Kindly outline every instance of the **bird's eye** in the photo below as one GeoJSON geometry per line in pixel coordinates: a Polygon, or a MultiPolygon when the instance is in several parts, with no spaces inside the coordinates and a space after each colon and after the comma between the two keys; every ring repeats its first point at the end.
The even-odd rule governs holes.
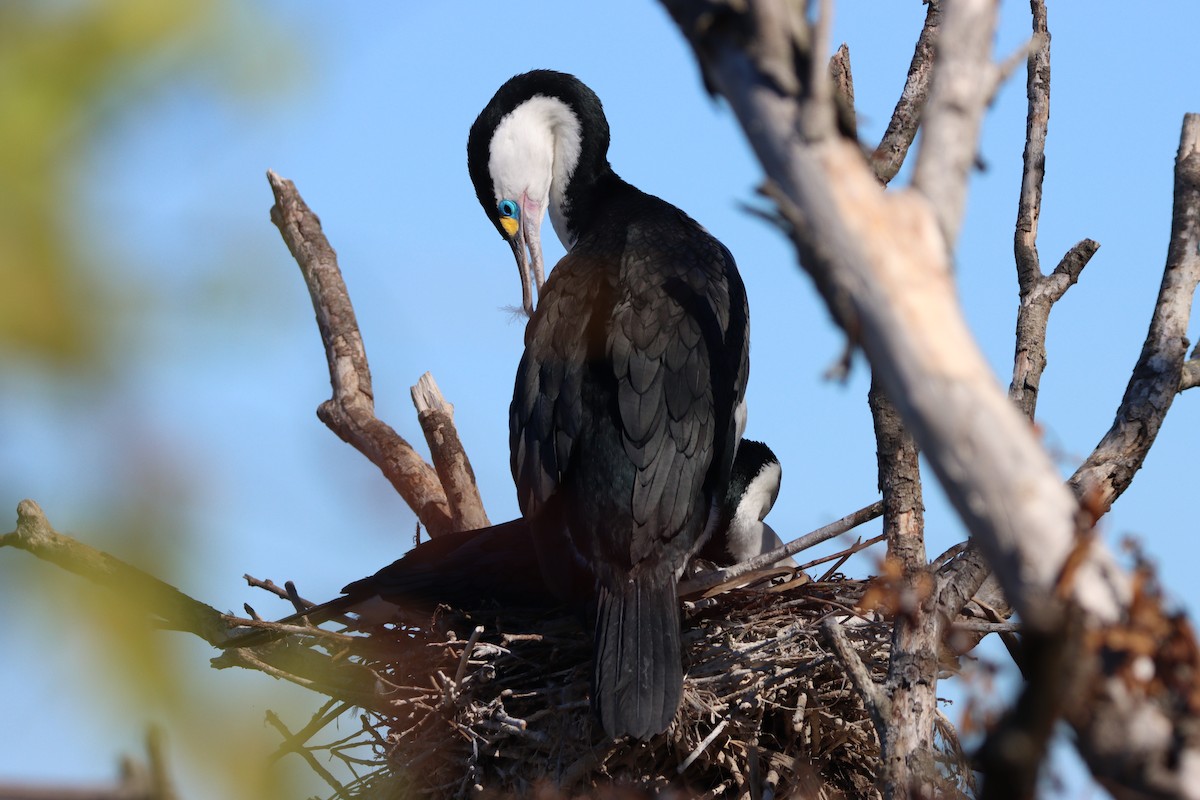
{"type": "Polygon", "coordinates": [[[505,199],[498,204],[498,210],[501,217],[519,219],[519,207],[513,200],[505,199]]]}

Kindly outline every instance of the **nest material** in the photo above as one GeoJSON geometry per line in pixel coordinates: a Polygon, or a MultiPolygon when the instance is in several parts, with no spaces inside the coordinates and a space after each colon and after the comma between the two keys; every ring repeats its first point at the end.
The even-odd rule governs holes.
{"type": "Polygon", "coordinates": [[[846,633],[877,680],[886,673],[891,624],[865,622],[848,614],[862,593],[864,583],[835,576],[828,580],[738,589],[685,605],[686,677],[682,707],[669,731],[647,743],[608,742],[595,724],[588,705],[591,643],[577,617],[504,609],[466,614],[443,609],[421,623],[375,632],[353,658],[375,671],[394,711],[363,718],[381,768],[357,782],[355,797],[575,796],[628,790],[628,797],[646,794],[721,797],[799,796],[809,798],[874,798],[879,752],[875,730],[859,696],[820,633],[818,624],[829,615],[847,616],[846,633]]]}

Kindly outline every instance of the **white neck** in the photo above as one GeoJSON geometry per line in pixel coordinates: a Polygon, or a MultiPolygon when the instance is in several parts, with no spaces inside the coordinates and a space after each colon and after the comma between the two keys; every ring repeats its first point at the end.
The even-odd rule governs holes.
{"type": "Polygon", "coordinates": [[[579,160],[582,136],[579,119],[567,104],[558,98],[538,95],[522,103],[501,121],[492,137],[489,150],[489,171],[492,176],[498,202],[503,199],[511,199],[523,203],[522,213],[544,214],[547,209],[556,233],[567,250],[573,245],[566,223],[567,212],[565,192],[579,160]]]}

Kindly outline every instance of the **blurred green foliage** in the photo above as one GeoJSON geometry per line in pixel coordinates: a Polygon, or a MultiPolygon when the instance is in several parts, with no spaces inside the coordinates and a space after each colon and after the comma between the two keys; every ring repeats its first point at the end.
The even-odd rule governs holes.
{"type": "MultiPolygon", "coordinates": [[[[108,287],[105,248],[89,243],[81,196],[104,197],[103,187],[83,186],[90,161],[104,150],[97,147],[120,121],[197,76],[220,99],[238,99],[275,90],[286,71],[264,69],[265,63],[288,55],[272,25],[236,0],[0,0],[0,364],[11,358],[25,378],[45,382],[46,392],[29,396],[63,405],[62,415],[86,415],[84,424],[99,440],[69,448],[77,459],[85,449],[102,451],[109,483],[80,537],[188,590],[182,576],[200,548],[180,513],[189,501],[191,466],[176,446],[159,451],[136,417],[123,411],[120,390],[96,380],[95,366],[109,361],[120,342],[119,323],[133,294],[146,304],[155,304],[155,285],[108,287]]],[[[277,744],[276,734],[245,723],[248,703],[281,703],[281,694],[270,687],[250,699],[224,681],[207,681],[210,647],[154,629],[145,616],[145,599],[114,595],[47,565],[10,562],[6,600],[20,599],[21,609],[38,613],[56,658],[87,663],[74,692],[100,684],[85,710],[102,719],[158,719],[166,724],[173,765],[206,777],[214,797],[296,797],[296,786],[289,776],[267,770],[264,754],[277,744]]],[[[9,651],[9,657],[36,664],[43,650],[9,651]]],[[[5,552],[4,559],[29,558],[5,552]]]]}
{"type": "Polygon", "coordinates": [[[254,68],[242,69],[230,61],[230,51],[251,59],[264,48],[228,48],[221,45],[253,31],[264,40],[263,29],[245,16],[245,9],[225,0],[7,0],[0,4],[0,288],[0,352],[14,352],[43,365],[69,369],[88,362],[110,341],[103,295],[95,293],[95,270],[88,270],[89,249],[76,232],[78,176],[89,145],[113,118],[133,109],[183,76],[202,70],[239,78],[220,81],[220,90],[231,94],[254,87],[254,68]]]}

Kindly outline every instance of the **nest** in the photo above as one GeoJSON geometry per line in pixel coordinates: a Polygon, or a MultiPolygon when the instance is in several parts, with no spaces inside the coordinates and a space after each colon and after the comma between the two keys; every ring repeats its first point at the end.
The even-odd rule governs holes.
{"type": "MultiPolygon", "coordinates": [[[[360,743],[371,746],[374,769],[358,779],[344,795],[377,798],[637,796],[875,798],[879,751],[875,730],[859,695],[820,632],[820,622],[830,615],[848,618],[844,631],[877,681],[886,675],[891,623],[865,621],[849,613],[863,593],[864,583],[835,575],[821,581],[764,582],[685,604],[686,681],[681,709],[668,732],[646,743],[608,742],[595,724],[588,705],[591,641],[577,617],[511,609],[464,613],[442,608],[424,620],[381,630],[355,641],[353,660],[374,671],[389,710],[364,714],[360,743]]],[[[959,796],[956,776],[963,773],[960,755],[948,744],[944,756],[947,796],[959,796]]]]}

